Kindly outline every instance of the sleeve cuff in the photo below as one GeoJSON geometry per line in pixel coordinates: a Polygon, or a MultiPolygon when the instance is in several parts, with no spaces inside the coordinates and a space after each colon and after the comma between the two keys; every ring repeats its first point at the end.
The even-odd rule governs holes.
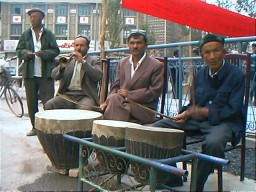
{"type": "Polygon", "coordinates": [[[208,119],[211,125],[215,125],[219,124],[219,111],[215,109],[211,108],[209,108],[209,115],[208,119]]]}

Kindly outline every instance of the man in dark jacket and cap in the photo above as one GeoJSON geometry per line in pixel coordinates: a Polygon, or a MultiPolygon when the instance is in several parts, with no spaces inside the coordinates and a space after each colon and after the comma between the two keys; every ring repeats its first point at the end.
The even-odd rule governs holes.
{"type": "Polygon", "coordinates": [[[35,126],[35,113],[38,112],[38,98],[40,93],[40,99],[44,105],[49,100],[54,96],[54,81],[51,77],[52,70],[55,66],[55,57],[60,53],[54,34],[49,30],[42,25],[42,21],[45,17],[45,13],[41,9],[37,8],[33,8],[26,13],[30,16],[31,27],[23,32],[19,40],[16,50],[19,59],[25,61],[21,69],[22,75],[24,79],[24,83],[25,87],[28,111],[32,126],[32,130],[26,136],[31,136],[36,135],[35,126]]]}
{"type": "MultiPolygon", "coordinates": [[[[205,61],[206,65],[195,74],[194,83],[194,95],[192,95],[190,103],[182,108],[178,115],[173,118],[173,120],[167,119],[160,120],[153,125],[157,127],[165,127],[184,130],[186,132],[195,133],[199,133],[203,135],[204,139],[202,146],[202,153],[207,155],[224,158],[224,152],[227,142],[232,142],[233,146],[239,142],[245,123],[245,108],[243,104],[245,85],[245,76],[240,69],[224,60],[224,57],[226,53],[224,46],[224,38],[212,34],[208,34],[199,42],[199,46],[202,59],[205,61]]],[[[197,168],[196,185],[196,191],[203,191],[205,182],[212,171],[215,165],[204,160],[199,159],[197,168]]],[[[170,178],[165,185],[171,185],[174,183],[170,178]]],[[[178,178],[173,176],[172,178],[178,178]]]]}

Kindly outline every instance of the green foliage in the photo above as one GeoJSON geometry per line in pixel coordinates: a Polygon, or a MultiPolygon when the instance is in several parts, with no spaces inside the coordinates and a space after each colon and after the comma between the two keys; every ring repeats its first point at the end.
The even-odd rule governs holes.
{"type": "Polygon", "coordinates": [[[234,1],[228,0],[216,0],[216,2],[217,6],[230,10],[235,9],[237,12],[242,13],[247,13],[250,17],[255,18],[256,18],[256,1],[254,0],[238,0],[234,1]]]}
{"type": "Polygon", "coordinates": [[[230,10],[231,10],[234,5],[231,1],[230,3],[230,0],[216,0],[217,6],[222,7],[220,8],[224,8],[230,10]]]}
{"type": "Polygon", "coordinates": [[[110,48],[116,48],[120,46],[121,32],[123,28],[123,18],[122,14],[121,3],[120,5],[121,0],[108,0],[107,3],[107,24],[106,29],[107,31],[106,36],[106,40],[109,41],[110,45],[110,48]]]}
{"type": "Polygon", "coordinates": [[[141,29],[146,31],[147,33],[147,40],[148,40],[147,44],[150,45],[154,45],[156,41],[155,32],[149,29],[149,26],[147,22],[142,21],[141,25],[140,26],[141,29]]]}

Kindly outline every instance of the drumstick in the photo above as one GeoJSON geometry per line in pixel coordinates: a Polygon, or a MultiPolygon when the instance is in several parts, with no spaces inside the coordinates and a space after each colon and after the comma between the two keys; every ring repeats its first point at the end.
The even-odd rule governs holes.
{"type": "Polygon", "coordinates": [[[68,97],[67,96],[60,93],[57,93],[57,96],[59,96],[64,99],[72,103],[79,105],[86,106],[93,109],[97,110],[101,112],[102,110],[100,107],[87,105],[82,103],[80,103],[68,97]]]}
{"type": "Polygon", "coordinates": [[[194,88],[195,90],[194,83],[195,83],[194,80],[194,69],[193,71],[190,84],[191,84],[190,94],[191,98],[192,105],[194,108],[195,104],[195,97],[194,88]]]}
{"type": "Polygon", "coordinates": [[[151,109],[140,104],[136,102],[126,98],[127,102],[132,103],[130,104],[134,104],[140,106],[140,107],[152,112],[153,113],[154,113],[163,117],[173,120],[175,120],[175,119],[166,115],[151,109]]]}

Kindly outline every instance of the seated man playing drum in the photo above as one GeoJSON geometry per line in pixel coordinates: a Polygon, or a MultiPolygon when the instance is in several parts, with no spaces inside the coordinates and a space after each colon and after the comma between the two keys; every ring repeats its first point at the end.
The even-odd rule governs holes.
{"type": "MultiPolygon", "coordinates": [[[[180,129],[185,131],[201,133],[204,137],[204,141],[202,145],[202,153],[213,156],[224,158],[224,152],[227,142],[232,141],[233,145],[237,144],[240,139],[242,130],[245,124],[245,110],[243,104],[245,85],[245,76],[239,68],[229,63],[223,59],[226,53],[224,46],[224,38],[215,35],[207,34],[199,43],[201,56],[207,65],[201,69],[195,74],[194,83],[194,93],[189,104],[181,109],[180,113],[172,119],[164,119],[154,123],[154,127],[163,127],[180,129]]],[[[210,173],[212,172],[214,165],[204,160],[199,160],[196,179],[196,191],[203,191],[205,183],[210,173]]],[[[174,184],[172,180],[173,178],[177,183],[177,177],[170,175],[166,185],[170,186],[174,184]]],[[[181,177],[179,180],[181,185],[182,183],[181,177]]]]}
{"type": "Polygon", "coordinates": [[[122,59],[117,66],[116,78],[111,88],[110,93],[105,102],[100,106],[103,111],[105,110],[104,115],[104,119],[113,120],[126,121],[130,121],[138,123],[145,124],[153,123],[155,119],[155,114],[145,108],[146,107],[156,111],[159,97],[161,93],[163,85],[163,76],[164,68],[162,63],[150,56],[145,51],[147,47],[147,41],[146,32],[142,30],[135,30],[130,33],[128,40],[128,45],[131,55],[122,59]]]}
{"type": "Polygon", "coordinates": [[[74,53],[69,54],[67,58],[60,58],[59,63],[57,67],[53,69],[52,74],[53,79],[60,80],[59,90],[58,91],[57,96],[49,100],[44,106],[44,110],[59,109],[73,109],[77,108],[90,110],[96,108],[93,106],[99,106],[99,100],[97,88],[98,84],[102,77],[102,71],[100,59],[94,57],[87,54],[89,47],[90,41],[87,37],[82,35],[78,35],[74,41],[74,53]],[[74,101],[76,102],[70,102],[70,100],[74,101]]]}

